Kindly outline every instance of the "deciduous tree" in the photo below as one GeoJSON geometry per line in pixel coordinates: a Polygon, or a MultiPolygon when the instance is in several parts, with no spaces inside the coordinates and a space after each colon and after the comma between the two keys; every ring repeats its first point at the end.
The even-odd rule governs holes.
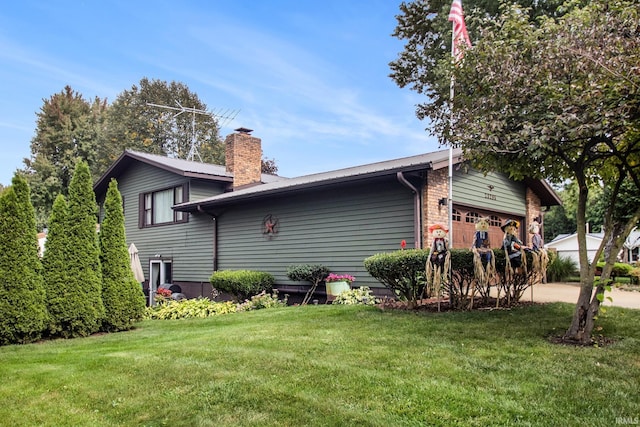
{"type": "MultiPolygon", "coordinates": [[[[207,111],[207,106],[185,84],[173,81],[169,83],[159,80],[145,78],[140,81],[139,85],[135,85],[119,94],[109,109],[107,127],[103,136],[104,142],[100,144],[98,171],[103,172],[121,155],[124,150],[128,149],[186,159],[190,151],[194,137],[198,144],[198,153],[204,162],[220,164],[224,164],[224,145],[219,135],[218,121],[215,117],[205,114],[195,114],[149,105],[154,104],[175,108],[183,107],[207,111]]],[[[198,157],[193,158],[199,161],[198,157]]]]}
{"type": "Polygon", "coordinates": [[[46,99],[37,116],[37,125],[35,135],[31,142],[31,157],[24,160],[25,167],[24,172],[31,188],[33,204],[36,210],[39,228],[44,227],[54,201],[58,193],[67,196],[70,182],[77,160],[84,160],[91,165],[95,164],[98,136],[102,129],[103,116],[107,106],[105,101],[96,98],[90,103],[80,94],[67,85],[64,90],[46,99]]]}
{"type": "Polygon", "coordinates": [[[528,11],[513,5],[504,6],[498,19],[485,19],[473,49],[467,51],[462,62],[455,64],[446,59],[432,65],[442,84],[447,76],[455,76],[455,95],[453,108],[443,98],[444,87],[439,86],[440,98],[428,101],[420,107],[418,114],[431,119],[434,131],[443,143],[460,145],[473,165],[483,170],[502,170],[517,180],[524,177],[548,178],[556,182],[575,179],[578,189],[576,217],[580,255],[581,290],[572,323],[564,337],[569,340],[589,342],[604,287],[599,286],[594,293],[595,263],[590,263],[586,251],[586,209],[590,185],[600,181],[612,195],[611,208],[605,217],[605,242],[613,242],[609,249],[615,250],[620,235],[640,212],[640,206],[636,206],[623,227],[614,226],[621,221],[615,216],[616,196],[623,181],[629,180],[640,190],[640,74],[637,67],[640,62],[640,5],[636,2],[598,0],[580,8],[578,2],[568,2],[565,7],[567,13],[560,18],[542,17],[532,23],[528,11]]]}

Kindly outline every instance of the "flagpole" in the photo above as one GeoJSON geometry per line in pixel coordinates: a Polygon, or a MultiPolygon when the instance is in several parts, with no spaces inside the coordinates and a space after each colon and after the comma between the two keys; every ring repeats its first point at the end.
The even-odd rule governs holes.
{"type": "MultiPolygon", "coordinates": [[[[450,247],[453,247],[453,217],[452,213],[453,209],[453,148],[450,143],[449,148],[448,177],[448,222],[450,247]]],[[[450,83],[450,133],[453,133],[453,110],[454,88],[454,76],[452,73],[450,83]]],[[[451,50],[452,58],[455,58],[455,32],[453,29],[452,34],[452,39],[451,50]]]]}

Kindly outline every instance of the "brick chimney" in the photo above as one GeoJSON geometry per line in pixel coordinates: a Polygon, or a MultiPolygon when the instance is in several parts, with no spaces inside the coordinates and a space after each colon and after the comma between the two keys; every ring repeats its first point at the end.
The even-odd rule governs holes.
{"type": "Polygon", "coordinates": [[[261,143],[261,139],[251,136],[252,129],[241,128],[237,128],[234,133],[228,135],[225,140],[225,153],[226,171],[233,174],[233,188],[236,189],[243,186],[260,183],[261,181],[261,162],[262,156],[261,143]]]}

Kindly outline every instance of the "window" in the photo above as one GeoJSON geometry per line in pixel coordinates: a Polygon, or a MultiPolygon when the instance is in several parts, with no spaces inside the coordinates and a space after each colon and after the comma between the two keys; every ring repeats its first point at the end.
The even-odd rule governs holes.
{"type": "Polygon", "coordinates": [[[501,224],[501,220],[498,216],[492,215],[490,217],[490,226],[494,226],[501,227],[502,223],[501,224]]]}
{"type": "Polygon", "coordinates": [[[453,209],[452,212],[452,221],[461,221],[461,215],[459,211],[455,209],[453,209]]]}
{"type": "Polygon", "coordinates": [[[174,205],[186,201],[186,184],[182,186],[178,186],[153,192],[141,194],[141,198],[140,227],[145,227],[175,223],[186,222],[187,218],[185,213],[170,209],[174,205]]]}
{"type": "Polygon", "coordinates": [[[475,224],[480,216],[477,212],[475,212],[471,211],[473,212],[469,212],[466,214],[465,221],[467,223],[473,223],[475,224]]]}

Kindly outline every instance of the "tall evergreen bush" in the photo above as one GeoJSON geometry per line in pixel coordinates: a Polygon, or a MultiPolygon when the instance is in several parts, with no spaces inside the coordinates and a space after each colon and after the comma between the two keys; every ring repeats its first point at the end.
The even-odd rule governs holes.
{"type": "Polygon", "coordinates": [[[12,181],[12,186],[4,191],[0,197],[0,345],[31,342],[40,338],[45,328],[47,316],[41,264],[38,254],[38,246],[35,222],[35,212],[30,200],[29,188],[25,180],[16,174],[12,181]]]}
{"type": "Polygon", "coordinates": [[[46,301],[48,311],[50,316],[48,328],[48,333],[53,336],[67,336],[63,331],[69,330],[74,322],[73,307],[75,300],[72,290],[69,286],[70,281],[66,261],[69,256],[67,252],[70,244],[68,240],[69,236],[65,229],[68,219],[68,209],[66,201],[63,195],[59,193],[54,202],[48,224],[48,233],[43,256],[44,276],[44,284],[47,297],[46,301]]]}
{"type": "MultiPolygon", "coordinates": [[[[48,291],[59,294],[52,297],[57,305],[56,322],[53,327],[54,334],[69,338],[89,335],[100,330],[104,313],[104,307],[101,295],[102,282],[96,226],[96,203],[88,167],[85,161],[79,161],[76,166],[69,188],[68,213],[58,226],[57,234],[63,234],[59,238],[57,253],[47,257],[45,268],[55,267],[56,273],[46,272],[48,291]],[[61,268],[66,271],[56,270],[61,268]]],[[[48,244],[45,254],[52,248],[48,244]]],[[[51,229],[48,239],[53,238],[51,229]]]]}
{"type": "Polygon", "coordinates": [[[102,299],[105,309],[105,316],[102,323],[102,330],[109,332],[131,329],[134,322],[142,319],[145,309],[145,301],[140,284],[136,279],[130,266],[130,257],[126,243],[122,198],[117,186],[116,180],[112,179],[107,192],[104,205],[105,216],[102,222],[99,236],[100,250],[100,259],[102,271],[102,299]]]}

